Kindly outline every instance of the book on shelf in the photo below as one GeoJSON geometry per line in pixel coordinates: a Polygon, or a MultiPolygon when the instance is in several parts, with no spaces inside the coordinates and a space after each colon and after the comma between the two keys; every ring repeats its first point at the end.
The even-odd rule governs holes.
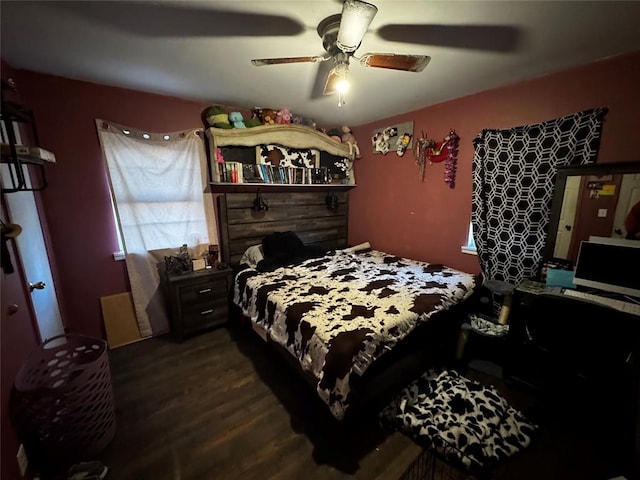
{"type": "Polygon", "coordinates": [[[291,185],[304,185],[325,184],[330,183],[331,178],[326,167],[309,167],[277,166],[263,163],[255,164],[249,164],[238,162],[225,161],[225,162],[216,164],[218,169],[218,182],[223,183],[257,183],[291,185]]]}
{"type": "Polygon", "coordinates": [[[238,162],[225,162],[221,163],[217,163],[219,176],[219,181],[225,183],[244,183],[242,163],[238,162]]]}

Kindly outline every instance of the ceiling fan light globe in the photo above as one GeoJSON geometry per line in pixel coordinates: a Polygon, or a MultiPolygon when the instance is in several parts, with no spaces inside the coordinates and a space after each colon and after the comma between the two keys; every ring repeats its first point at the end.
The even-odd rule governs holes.
{"type": "Polygon", "coordinates": [[[341,51],[349,53],[355,51],[361,43],[363,37],[377,12],[377,6],[358,0],[346,0],[343,5],[340,26],[337,38],[336,45],[341,51]]]}

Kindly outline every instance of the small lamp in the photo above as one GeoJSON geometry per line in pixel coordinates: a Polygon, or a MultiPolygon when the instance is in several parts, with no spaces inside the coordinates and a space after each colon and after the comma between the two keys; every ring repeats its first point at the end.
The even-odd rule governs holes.
{"type": "Polygon", "coordinates": [[[330,211],[334,211],[338,210],[339,206],[339,200],[337,196],[333,193],[329,193],[325,198],[325,202],[327,207],[330,211]]]}

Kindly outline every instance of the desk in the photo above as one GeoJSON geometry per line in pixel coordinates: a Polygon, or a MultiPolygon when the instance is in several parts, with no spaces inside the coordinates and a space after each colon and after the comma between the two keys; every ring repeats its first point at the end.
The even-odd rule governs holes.
{"type": "Polygon", "coordinates": [[[639,356],[640,321],[636,316],[572,297],[555,294],[542,285],[527,283],[516,288],[511,316],[504,371],[505,381],[524,386],[540,395],[550,409],[556,409],[582,423],[601,420],[607,425],[599,425],[601,434],[620,443],[614,449],[627,459],[634,447],[640,451],[640,444],[637,440],[639,356]]]}
{"type": "Polygon", "coordinates": [[[559,295],[560,288],[546,288],[543,284],[527,281],[516,288],[510,322],[508,357],[505,366],[509,377],[536,390],[544,388],[545,373],[538,370],[544,367],[541,356],[552,357],[545,359],[565,362],[556,368],[568,368],[581,377],[595,380],[603,376],[637,374],[637,367],[640,361],[639,353],[640,321],[638,317],[608,307],[587,302],[577,298],[559,295]]]}

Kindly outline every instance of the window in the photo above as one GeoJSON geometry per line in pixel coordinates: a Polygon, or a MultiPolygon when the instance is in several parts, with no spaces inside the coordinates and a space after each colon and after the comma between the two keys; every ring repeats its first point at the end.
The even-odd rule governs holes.
{"type": "Polygon", "coordinates": [[[128,253],[139,253],[179,246],[186,243],[191,247],[209,244],[207,215],[203,190],[201,163],[202,140],[193,133],[184,136],[172,135],[176,140],[166,141],[167,134],[151,134],[144,132],[134,132],[130,129],[120,129],[110,125],[107,130],[99,130],[107,163],[112,190],[115,216],[118,227],[119,246],[128,253]]]}
{"type": "Polygon", "coordinates": [[[101,120],[96,120],[100,140],[107,165],[117,225],[121,235],[136,316],[141,336],[145,337],[165,333],[169,328],[168,318],[163,299],[157,294],[160,282],[159,267],[167,256],[174,255],[182,244],[187,244],[192,257],[196,258],[205,253],[210,242],[216,243],[217,239],[211,194],[204,193],[207,182],[203,174],[207,170],[202,140],[195,129],[182,132],[157,134],[134,130],[101,120]]]}
{"type": "Polygon", "coordinates": [[[477,250],[473,234],[473,227],[470,221],[468,233],[467,243],[461,247],[461,251],[468,254],[477,255],[477,250]]]}

